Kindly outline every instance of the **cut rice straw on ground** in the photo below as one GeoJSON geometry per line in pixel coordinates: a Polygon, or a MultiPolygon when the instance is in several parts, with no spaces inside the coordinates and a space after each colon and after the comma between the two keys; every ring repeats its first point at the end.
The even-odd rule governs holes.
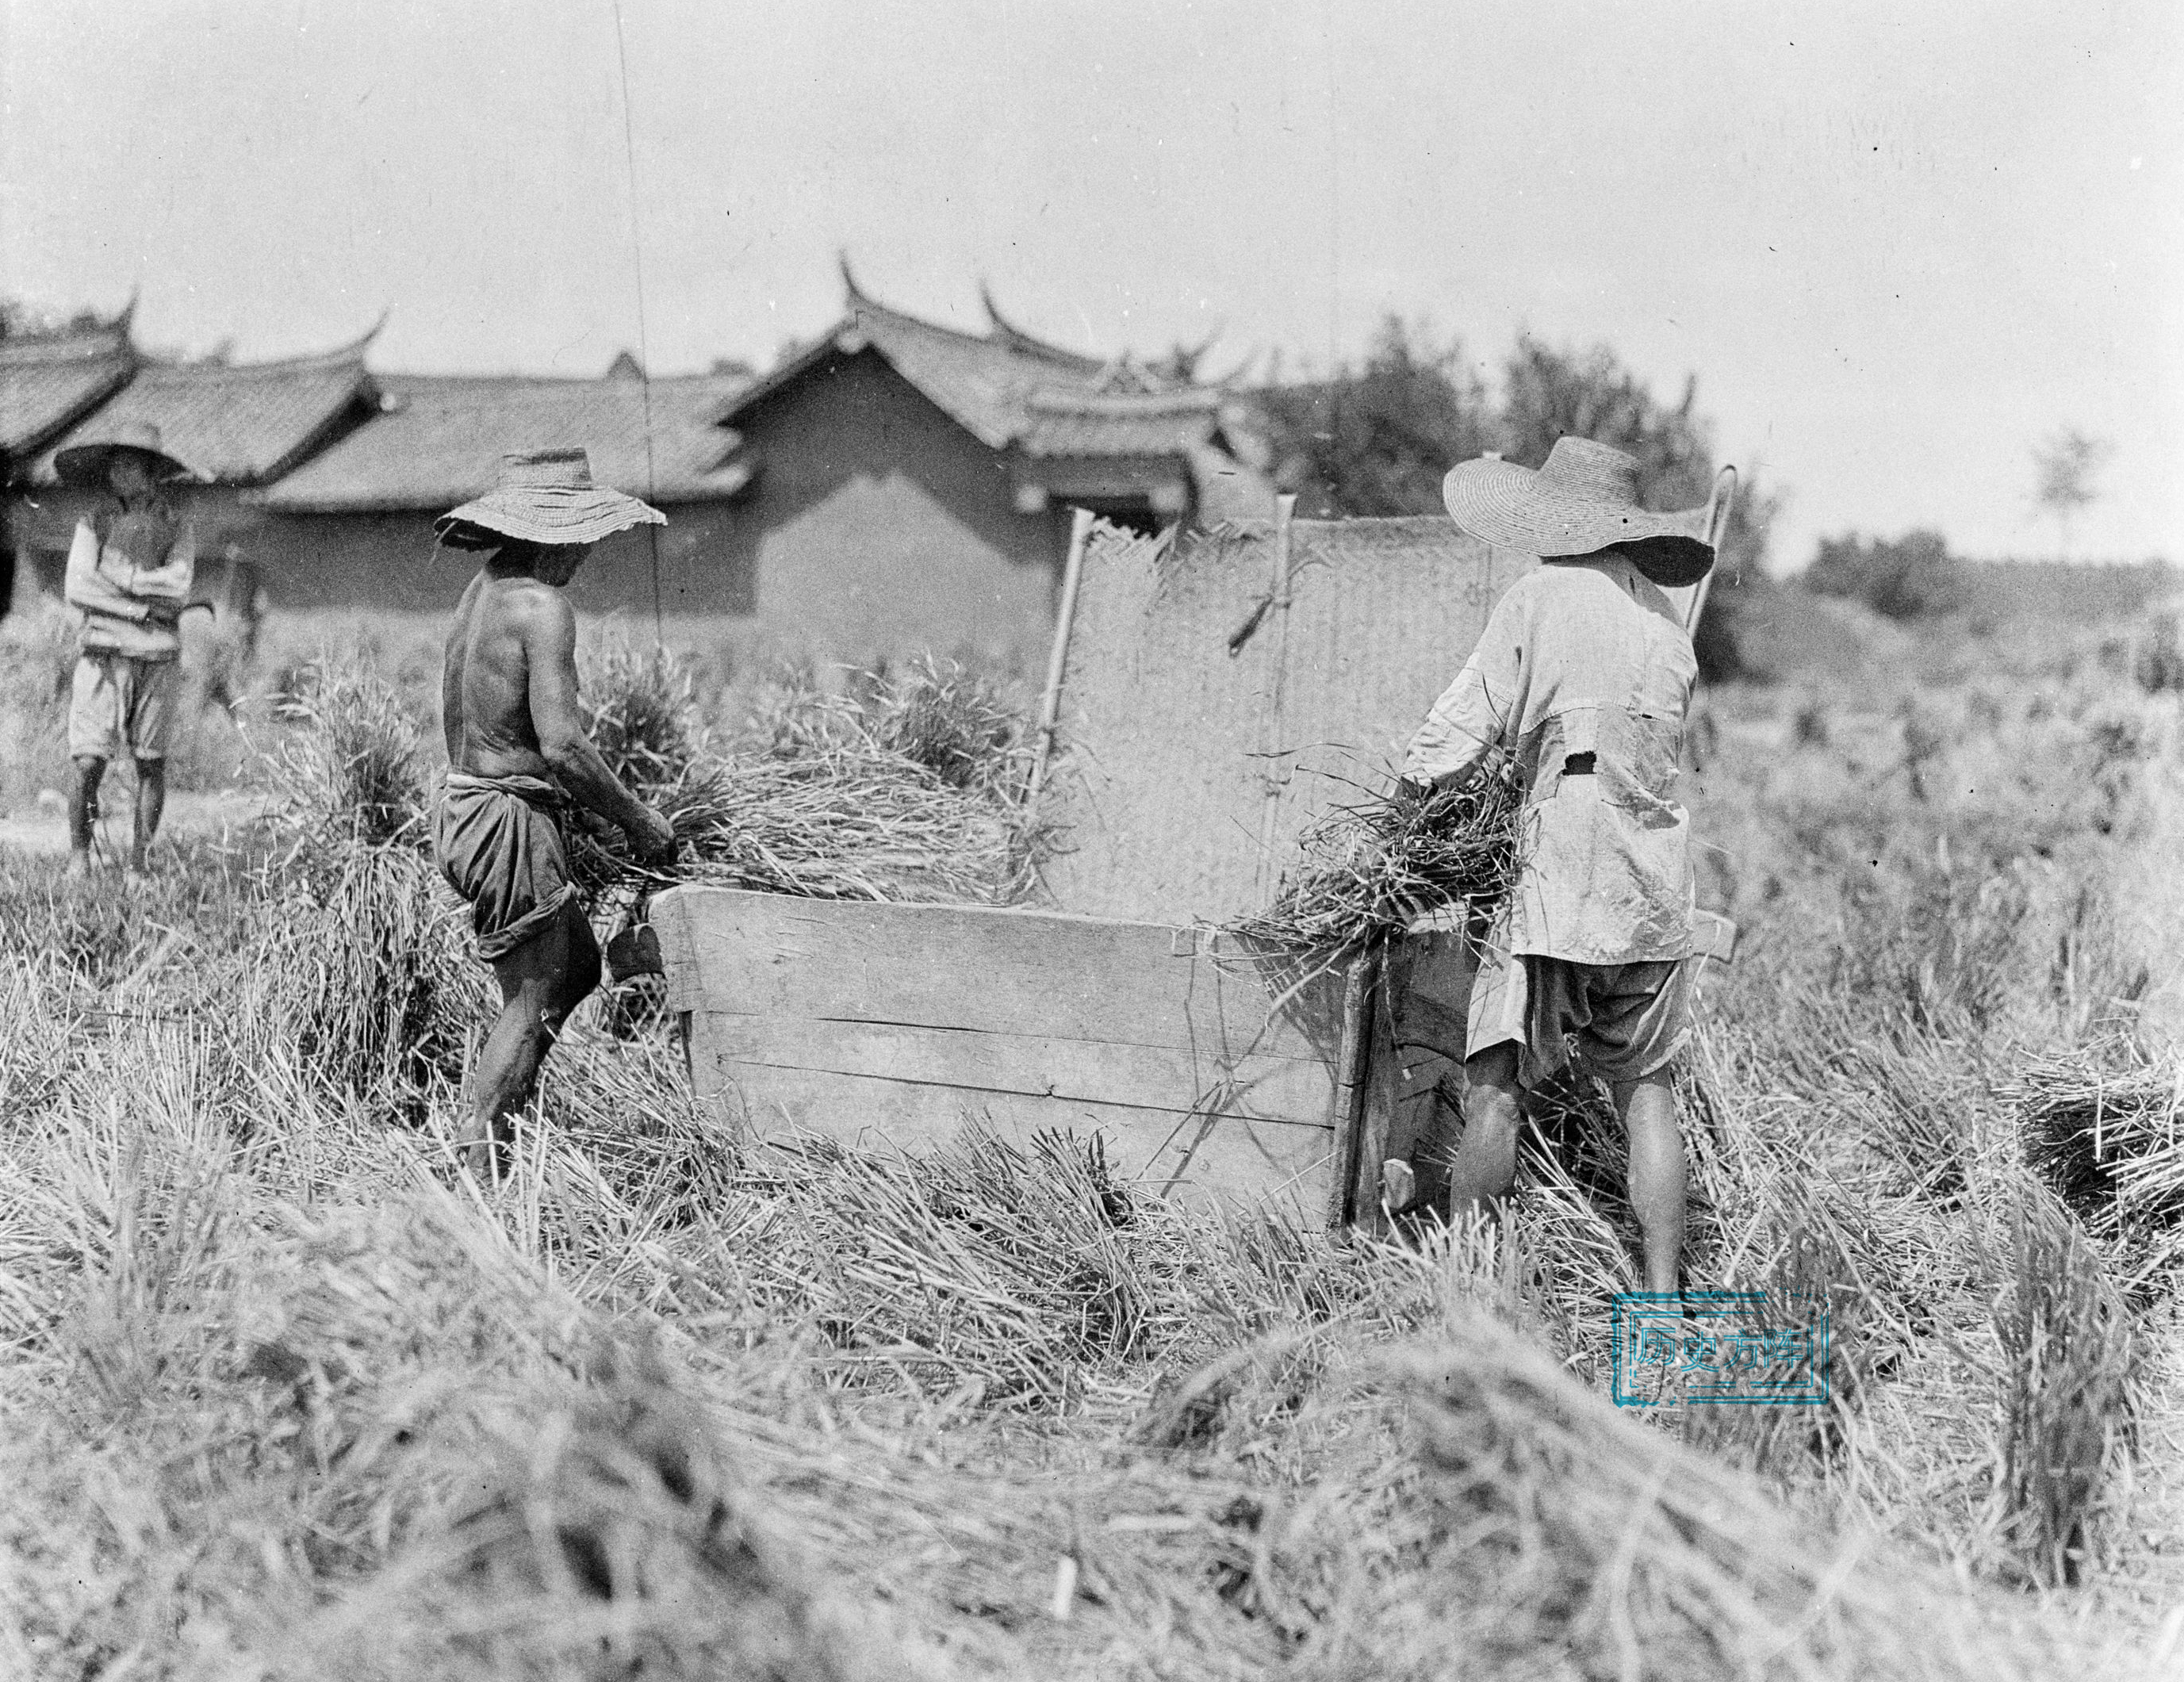
{"type": "Polygon", "coordinates": [[[2174,1056],[2150,1060],[2124,1046],[2097,1046],[2031,1062],[1998,1094],[2014,1105],[2024,1125],[2027,1157],[2098,1239],[2115,1247],[2124,1273],[2123,1289],[2134,1295],[2184,1264],[2184,1067],[2174,1056]]]}

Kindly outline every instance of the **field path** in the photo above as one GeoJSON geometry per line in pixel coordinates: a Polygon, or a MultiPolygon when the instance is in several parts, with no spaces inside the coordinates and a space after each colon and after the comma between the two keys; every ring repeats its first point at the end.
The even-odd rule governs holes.
{"type": "MultiPolygon", "coordinates": [[[[264,793],[248,789],[226,788],[209,791],[178,791],[169,794],[159,834],[170,841],[184,837],[223,841],[240,839],[240,833],[265,811],[267,801],[264,793]]],[[[35,801],[20,801],[0,811],[0,847],[34,855],[58,856],[67,853],[68,837],[65,811],[47,793],[35,801]]],[[[107,847],[118,857],[127,850],[134,782],[127,771],[109,771],[103,791],[103,816],[101,826],[107,847]]]]}

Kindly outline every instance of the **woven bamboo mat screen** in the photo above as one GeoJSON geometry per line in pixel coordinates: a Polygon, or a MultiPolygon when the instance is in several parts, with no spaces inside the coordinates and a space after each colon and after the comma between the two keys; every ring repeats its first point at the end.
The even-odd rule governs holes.
{"type": "Polygon", "coordinates": [[[1045,879],[1057,906],[1085,915],[1178,922],[1224,921],[1265,899],[1290,858],[1299,832],[1331,806],[1379,792],[1404,742],[1468,654],[1496,600],[1535,561],[1464,537],[1444,518],[1295,522],[1290,529],[1287,590],[1280,588],[1277,528],[1257,523],[1147,539],[1102,526],[1089,543],[1066,660],[1051,789],[1068,850],[1049,863],[1045,879]],[[1232,654],[1229,639],[1263,607],[1256,627],[1232,654]]]}

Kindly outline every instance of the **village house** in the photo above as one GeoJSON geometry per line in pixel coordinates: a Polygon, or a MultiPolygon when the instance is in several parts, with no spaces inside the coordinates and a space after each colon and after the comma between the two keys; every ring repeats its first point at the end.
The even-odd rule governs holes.
{"type": "Polygon", "coordinates": [[[114,426],[142,421],[157,426],[164,448],[192,467],[206,482],[193,493],[191,516],[198,540],[200,593],[254,599],[261,582],[276,603],[291,561],[269,537],[265,515],[248,498],[376,414],[382,398],[364,360],[372,334],[322,354],[252,364],[153,361],[131,349],[124,376],[104,398],[41,443],[26,477],[19,471],[10,500],[11,526],[18,551],[42,588],[58,594],[71,534],[102,493],[58,484],[52,466],[54,452],[114,426]]]}
{"type": "Polygon", "coordinates": [[[601,544],[571,589],[585,610],[745,615],[753,610],[754,586],[732,532],[750,471],[734,457],[736,438],[714,419],[751,378],[734,372],[646,379],[626,354],[603,379],[381,375],[376,416],[249,499],[264,520],[268,549],[280,557],[271,593],[277,605],[445,609],[459,596],[471,570],[460,554],[435,550],[433,519],[493,485],[503,452],[571,444],[585,448],[599,482],[655,503],[668,515],[668,525],[623,532],[601,544]]]}
{"type": "Polygon", "coordinates": [[[1103,361],[1051,345],[1006,322],[987,298],[989,331],[972,334],[927,322],[878,303],[859,287],[845,262],[844,316],[723,408],[719,419],[738,432],[753,486],[733,528],[735,571],[755,580],[755,612],[767,626],[794,627],[838,648],[1034,644],[1049,626],[1073,505],[1149,530],[1185,518],[1262,517],[1272,511],[1272,486],[1237,458],[1238,409],[1228,392],[1160,376],[1123,357],[1103,361]]]}
{"type": "Polygon", "coordinates": [[[601,482],[660,505],[669,521],[604,543],[571,590],[587,610],[738,621],[773,643],[855,659],[916,649],[1026,652],[1045,642],[1074,505],[1148,531],[1178,521],[1265,516],[1273,487],[1254,468],[1248,417],[1234,394],[1117,357],[1104,360],[1053,346],[1006,321],[987,299],[988,330],[967,333],[897,312],[863,293],[844,265],[844,316],[760,379],[738,370],[649,379],[627,354],[601,378],[406,375],[368,370],[370,337],[320,355],[248,365],[159,362],[131,346],[126,316],[44,343],[0,341],[0,415],[20,451],[10,498],[12,529],[41,583],[56,589],[70,532],[89,497],[53,482],[53,450],[111,423],[143,419],[210,482],[194,502],[208,594],[242,589],[274,608],[437,610],[453,604],[466,568],[433,543],[433,517],[491,486],[504,450],[581,444],[601,482]]]}
{"type": "Polygon", "coordinates": [[[129,337],[129,310],[105,321],[86,315],[69,326],[52,330],[10,332],[0,338],[0,487],[8,493],[7,530],[0,535],[0,612],[5,611],[15,591],[17,560],[28,548],[16,530],[16,480],[47,445],[120,389],[136,369],[136,357],[129,337]]]}

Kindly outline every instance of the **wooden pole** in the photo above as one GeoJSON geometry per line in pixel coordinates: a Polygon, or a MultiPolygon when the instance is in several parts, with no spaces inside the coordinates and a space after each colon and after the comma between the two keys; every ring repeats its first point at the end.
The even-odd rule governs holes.
{"type": "Polygon", "coordinates": [[[1270,610],[1278,614],[1264,727],[1260,737],[1260,769],[1264,794],[1256,880],[1260,897],[1263,899],[1272,885],[1268,880],[1281,797],[1286,781],[1281,762],[1281,730],[1289,638],[1295,494],[1283,494],[1277,498],[1270,610]]]}
{"type": "MultiPolygon", "coordinates": [[[[1719,554],[1719,542],[1726,526],[1737,487],[1738,475],[1734,465],[1724,465],[1716,476],[1708,509],[1707,542],[1719,554]]],[[[1687,633],[1695,633],[1714,577],[1715,571],[1711,568],[1695,589],[1684,625],[1687,633]]]]}
{"type": "Polygon", "coordinates": [[[1095,517],[1091,511],[1079,507],[1072,511],[1072,524],[1053,642],[1042,701],[1028,795],[1035,803],[1043,784],[1056,730],[1061,695],[1084,556],[1095,517]]]}
{"type": "Polygon", "coordinates": [[[1379,950],[1369,947],[1352,961],[1346,983],[1334,1109],[1335,1139],[1329,1198],[1329,1225],[1338,1228],[1356,1218],[1357,1195],[1362,1162],[1373,1027],[1373,1006],[1379,963],[1379,950]]]}

